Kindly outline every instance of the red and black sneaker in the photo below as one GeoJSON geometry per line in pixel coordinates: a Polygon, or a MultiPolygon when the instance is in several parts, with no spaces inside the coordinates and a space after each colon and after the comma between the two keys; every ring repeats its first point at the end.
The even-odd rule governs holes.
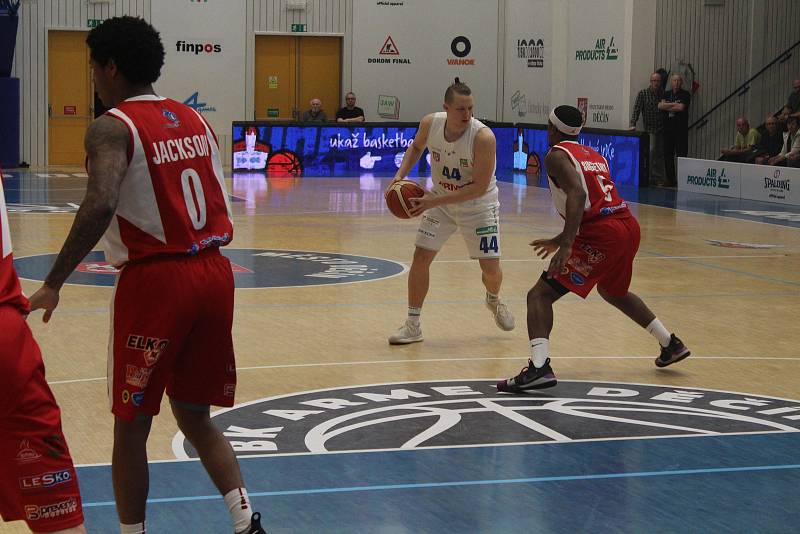
{"type": "Polygon", "coordinates": [[[518,375],[512,378],[498,382],[496,388],[502,392],[519,393],[529,390],[550,388],[557,385],[557,379],[550,365],[550,358],[547,358],[545,364],[537,369],[529,359],[528,366],[524,367],[518,375]]]}
{"type": "Polygon", "coordinates": [[[690,356],[691,352],[678,337],[671,333],[670,344],[666,347],[661,347],[661,352],[659,356],[655,361],[656,367],[664,367],[680,361],[690,356]]]}

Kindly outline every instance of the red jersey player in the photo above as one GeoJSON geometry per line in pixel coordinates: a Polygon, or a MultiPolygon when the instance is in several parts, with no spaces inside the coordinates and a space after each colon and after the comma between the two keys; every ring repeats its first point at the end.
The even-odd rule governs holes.
{"type": "Polygon", "coordinates": [[[115,420],[112,474],[121,533],[145,533],[145,509],[148,487],[146,444],[153,416],[157,414],[165,389],[179,427],[194,447],[229,508],[236,533],[264,533],[252,511],[236,459],[228,442],[210,420],[209,405],[233,406],[236,383],[235,362],[231,335],[234,287],[230,263],[218,250],[231,241],[233,233],[231,214],[216,136],[202,116],[190,107],[155,94],[152,85],[158,79],[165,55],[157,31],[142,19],[118,16],[107,20],[87,35],[94,84],[104,105],[111,109],[91,124],[85,138],[88,178],[87,191],[69,234],[42,288],[30,298],[32,309],[43,308],[47,322],[58,303],[59,291],[69,275],[102,236],[107,259],[121,270],[112,299],[112,324],[110,333],[108,391],[115,420]]]}
{"type": "Polygon", "coordinates": [[[633,263],[640,241],[640,227],[614,186],[607,161],[597,151],[576,142],[582,123],[581,111],[571,106],[559,106],[549,113],[548,140],[551,147],[545,160],[552,197],[557,210],[565,221],[563,231],[555,238],[532,241],[535,252],[544,259],[554,252],[548,268],[528,294],[528,326],[531,354],[528,364],[518,375],[497,384],[499,391],[514,392],[552,387],[558,383],[549,362],[549,335],[553,325],[553,303],[570,291],[585,298],[596,284],[602,298],[617,308],[645,329],[658,340],[662,351],[655,362],[658,367],[664,367],[688,357],[691,353],[677,337],[669,332],[640,298],[629,290],[633,263]]]}
{"type": "Polygon", "coordinates": [[[56,532],[64,534],[85,534],[80,494],[73,464],[61,427],[60,410],[45,379],[44,366],[39,348],[25,320],[29,310],[29,304],[23,293],[14,267],[1,173],[0,174],[0,378],[0,482],[0,515],[6,521],[25,520],[32,532],[56,532]]]}

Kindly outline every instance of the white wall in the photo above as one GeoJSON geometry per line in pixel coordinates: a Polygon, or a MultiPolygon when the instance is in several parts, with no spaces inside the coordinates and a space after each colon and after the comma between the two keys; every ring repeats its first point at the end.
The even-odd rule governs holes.
{"type": "Polygon", "coordinates": [[[245,78],[243,66],[245,62],[245,4],[241,2],[227,2],[223,0],[212,0],[187,6],[182,2],[155,1],[152,5],[152,23],[159,32],[165,49],[165,62],[159,79],[154,85],[156,92],[182,102],[188,102],[209,121],[217,134],[220,144],[220,151],[226,159],[230,149],[230,122],[245,118],[245,78]]]}
{"type": "Polygon", "coordinates": [[[623,98],[623,115],[624,123],[622,127],[628,126],[634,102],[639,91],[645,87],[648,80],[654,69],[653,61],[656,44],[655,44],[657,0],[635,0],[629,7],[626,16],[626,25],[631,29],[626,33],[631,39],[626,45],[630,51],[631,60],[627,65],[631,70],[624,75],[629,82],[624,88],[626,92],[623,98]]]}
{"type": "Polygon", "coordinates": [[[405,0],[401,2],[363,1],[355,12],[353,21],[352,90],[358,95],[358,105],[363,108],[368,121],[383,120],[378,114],[378,97],[383,94],[400,100],[399,121],[418,121],[427,113],[441,110],[445,90],[457,76],[472,88],[476,98],[475,116],[497,120],[496,102],[498,91],[497,64],[498,36],[498,0],[453,0],[433,2],[429,0],[405,0]]]}
{"type": "Polygon", "coordinates": [[[539,123],[546,122],[550,107],[552,66],[554,61],[553,46],[553,2],[549,0],[505,0],[505,21],[503,94],[501,99],[502,109],[502,119],[507,122],[518,122],[539,123]]]}
{"type": "MultiPolygon", "coordinates": [[[[441,39],[447,46],[460,27],[480,26],[481,35],[473,40],[481,46],[495,41],[496,53],[480,61],[491,64],[477,66],[479,115],[506,120],[535,121],[532,116],[514,118],[510,105],[514,85],[529,83],[528,104],[575,104],[578,89],[574,69],[568,64],[575,52],[569,37],[575,13],[592,12],[601,4],[617,20],[624,24],[620,41],[625,59],[619,81],[614,79],[612,98],[620,100],[611,126],[626,127],[635,93],[646,85],[650,71],[682,58],[692,61],[702,87],[694,98],[690,118],[695,119],[800,37],[800,0],[724,0],[723,6],[707,7],[702,0],[460,0],[429,0],[418,7],[421,0],[404,0],[418,11],[406,30],[422,39],[411,48],[428,46],[431,54],[441,54],[441,39]],[[518,58],[511,46],[521,16],[532,16],[529,20],[532,34],[538,30],[540,21],[550,19],[551,44],[545,40],[545,65],[549,65],[549,83],[545,67],[538,81],[516,80],[532,73],[519,73],[518,58]],[[431,5],[457,7],[449,10],[451,16],[431,26],[431,5]],[[425,27],[444,28],[437,37],[413,32],[422,22],[425,27]],[[464,9],[464,1],[474,2],[478,9],[464,9]]],[[[107,4],[87,4],[87,0],[25,0],[22,5],[13,75],[22,79],[21,158],[34,165],[47,164],[47,29],[87,29],[86,20],[129,14],[151,21],[154,2],[169,2],[187,9],[199,7],[188,0],[112,0],[107,4]]],[[[373,82],[353,77],[358,56],[354,51],[355,21],[366,8],[376,7],[376,0],[307,0],[306,11],[286,10],[286,0],[209,0],[209,2],[244,2],[244,19],[241,30],[245,48],[243,64],[239,66],[244,88],[243,119],[253,118],[253,53],[256,33],[290,33],[292,23],[305,23],[309,34],[343,36],[343,90],[359,91],[360,84],[373,82]]],[[[690,134],[690,154],[714,157],[720,146],[730,144],[735,117],[743,113],[759,124],[768,111],[775,111],[785,102],[793,78],[800,77],[800,48],[787,61],[774,67],[752,85],[748,94],[734,99],[711,117],[711,123],[699,133],[690,134]]],[[[416,114],[439,107],[443,87],[455,70],[445,65],[435,79],[414,69],[401,82],[406,85],[431,88],[413,95],[412,100],[423,98],[416,114]]],[[[223,146],[229,151],[228,128],[218,128],[223,146]]],[[[597,20],[586,31],[607,31],[597,20]]],[[[201,87],[210,83],[205,75],[194,83],[201,87]]],[[[369,18],[365,24],[385,24],[383,20],[369,18]]],[[[463,76],[474,85],[472,72],[463,76]]],[[[368,114],[377,111],[365,104],[368,114]]]]}

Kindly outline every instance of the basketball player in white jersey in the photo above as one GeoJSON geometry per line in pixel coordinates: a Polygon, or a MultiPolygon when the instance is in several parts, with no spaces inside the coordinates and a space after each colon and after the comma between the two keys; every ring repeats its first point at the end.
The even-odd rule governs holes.
{"type": "MultiPolygon", "coordinates": [[[[159,77],[165,53],[158,32],[142,19],[130,17],[114,17],[92,30],[87,37],[94,83],[104,105],[110,109],[90,125],[85,138],[88,177],[87,190],[69,234],[43,286],[31,298],[31,309],[45,309],[43,320],[47,322],[58,304],[59,292],[66,279],[102,236],[106,257],[120,272],[112,299],[108,387],[111,410],[115,417],[112,476],[121,534],[144,534],[148,478],[146,444],[153,418],[158,412],[165,389],[179,427],[197,451],[206,470],[223,496],[237,534],[262,534],[260,514],[252,512],[236,458],[228,442],[210,420],[209,405],[232,406],[237,381],[231,332],[234,288],[230,263],[218,250],[233,239],[232,218],[216,136],[203,117],[189,106],[155,94],[152,85],[159,77]]],[[[186,531],[198,532],[204,530],[197,524],[186,531]]]]}
{"type": "Polygon", "coordinates": [[[433,188],[420,199],[412,199],[412,216],[422,215],[415,244],[415,250],[408,280],[408,316],[405,324],[389,337],[389,344],[405,344],[422,341],[423,337],[420,322],[421,309],[428,290],[430,265],[445,242],[456,230],[460,231],[465,241],[470,257],[479,261],[486,293],[485,303],[493,315],[498,327],[508,332],[515,327],[513,314],[499,296],[503,276],[500,264],[499,206],[495,174],[496,141],[492,130],[473,117],[474,101],[470,88],[457,79],[445,92],[444,112],[432,113],[422,119],[413,142],[407,151],[392,183],[405,178],[427,148],[430,154],[430,159],[433,188]]]}
{"type": "Polygon", "coordinates": [[[553,304],[569,291],[585,299],[596,284],[600,296],[642,327],[658,341],[661,351],[654,364],[664,367],[685,359],[691,353],[679,338],[669,332],[657,317],[637,295],[629,291],[634,259],[639,246],[640,230],[638,223],[614,185],[607,160],[595,150],[576,142],[584,119],[577,108],[564,105],[551,110],[548,127],[548,140],[551,147],[544,161],[554,205],[564,220],[563,232],[551,239],[535,240],[531,244],[542,259],[554,254],[547,269],[527,295],[527,324],[532,354],[527,365],[517,376],[497,383],[498,390],[515,393],[556,386],[557,380],[549,362],[549,337],[553,324],[553,304]]]}

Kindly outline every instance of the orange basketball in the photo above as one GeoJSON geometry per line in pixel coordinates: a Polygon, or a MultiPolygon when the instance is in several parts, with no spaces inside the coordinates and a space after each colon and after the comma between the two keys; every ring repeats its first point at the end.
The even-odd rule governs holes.
{"type": "Polygon", "coordinates": [[[412,206],[410,199],[424,196],[425,190],[416,183],[409,180],[400,180],[392,184],[392,185],[385,195],[386,203],[390,212],[397,217],[403,219],[407,219],[411,217],[410,213],[412,206]]]}

